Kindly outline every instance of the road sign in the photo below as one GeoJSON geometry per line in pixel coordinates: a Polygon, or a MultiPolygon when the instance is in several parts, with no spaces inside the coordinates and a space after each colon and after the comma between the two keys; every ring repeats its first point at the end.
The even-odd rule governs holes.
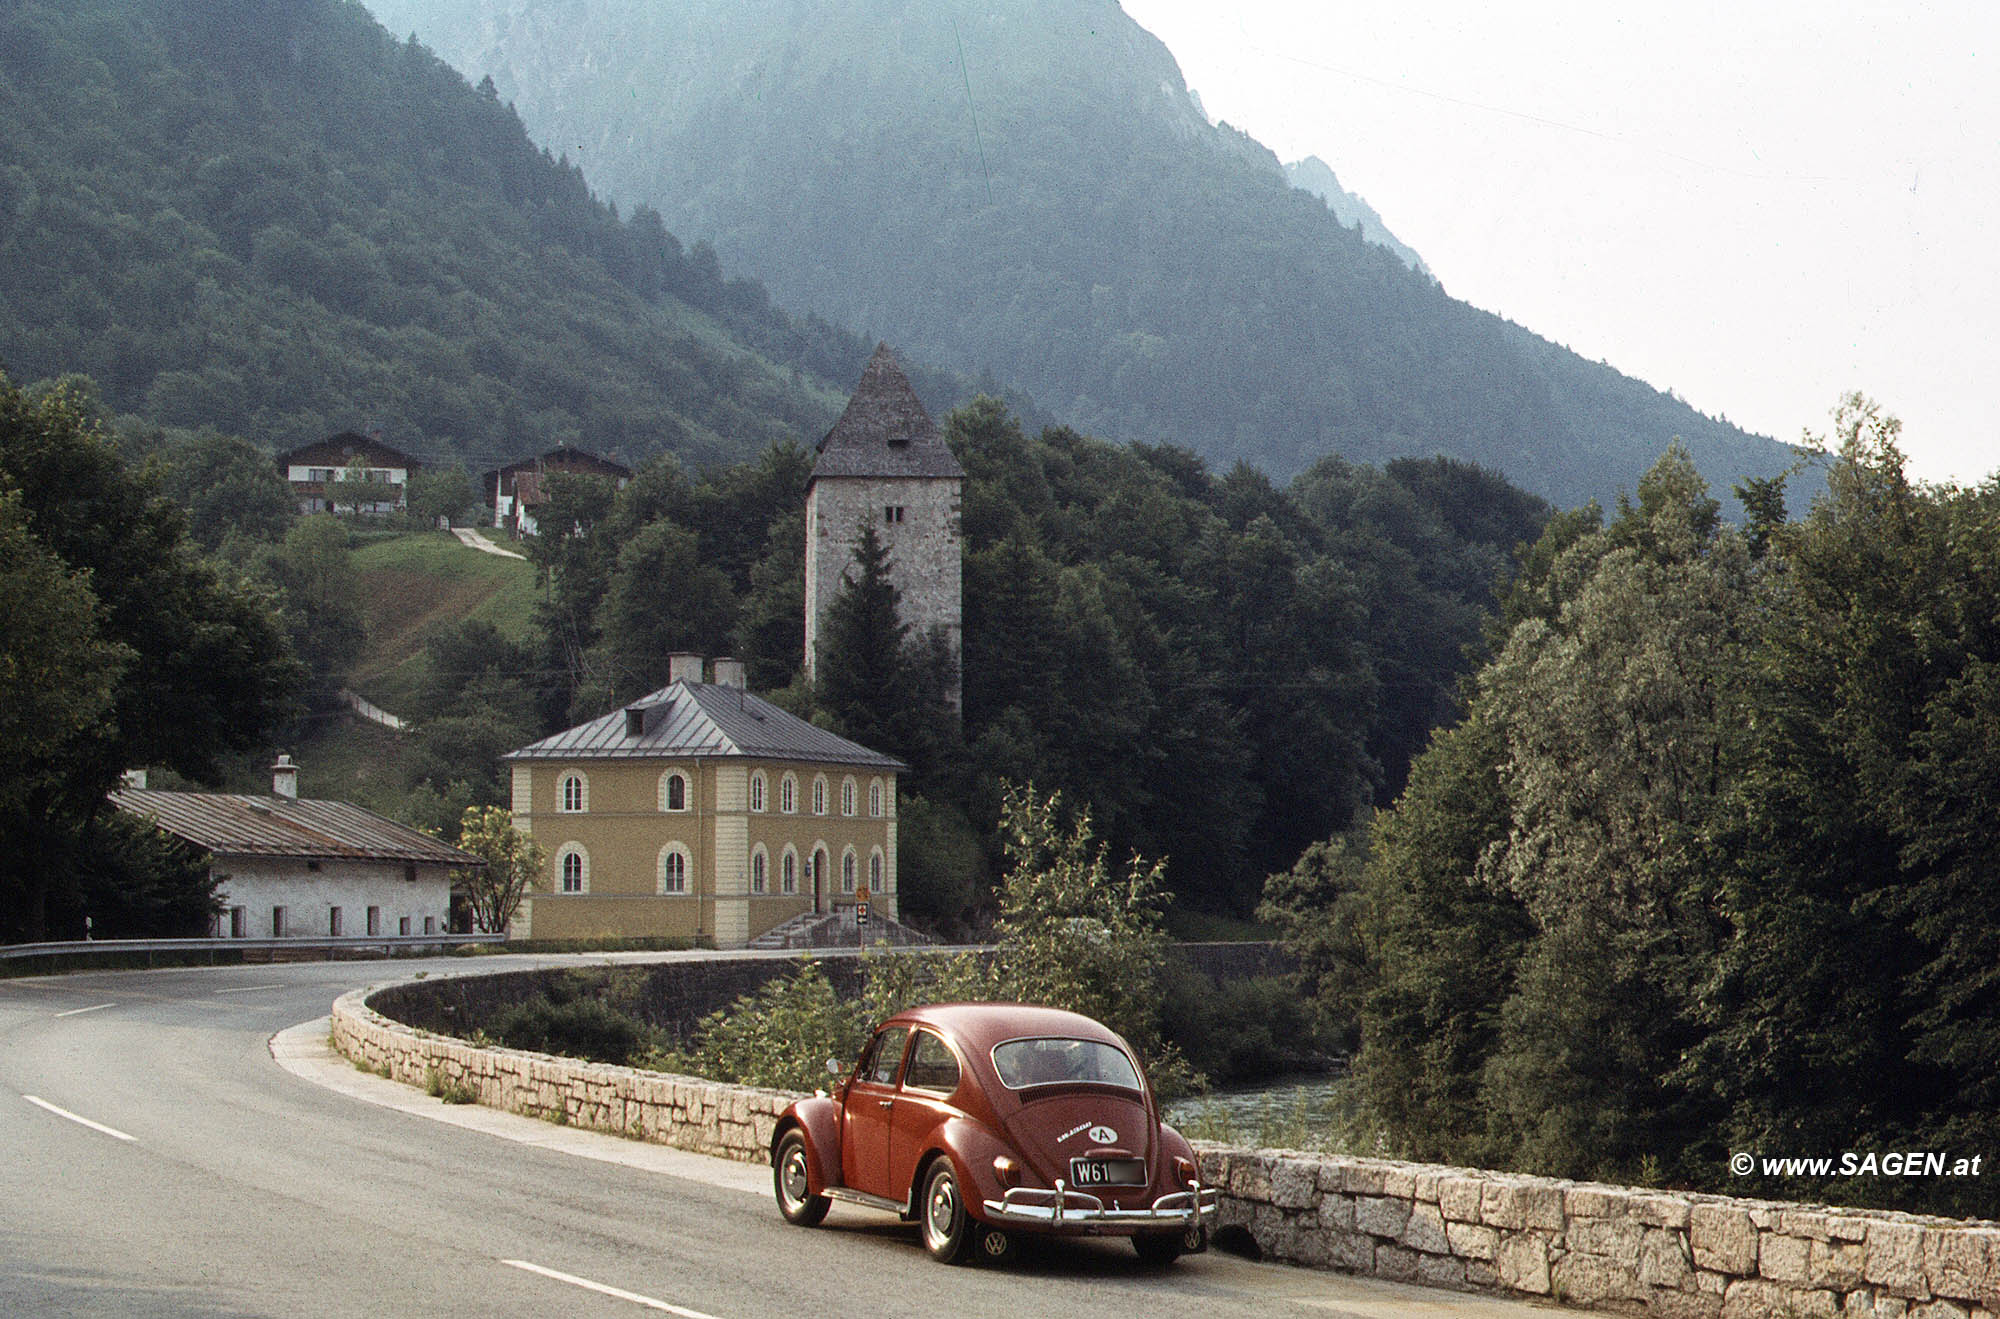
{"type": "Polygon", "coordinates": [[[864,901],[857,903],[856,910],[856,918],[858,924],[866,924],[868,920],[868,903],[864,901]]]}

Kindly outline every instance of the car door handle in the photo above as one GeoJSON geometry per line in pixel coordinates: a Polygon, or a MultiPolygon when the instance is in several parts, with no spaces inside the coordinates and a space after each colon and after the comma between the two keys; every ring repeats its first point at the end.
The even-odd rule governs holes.
{"type": "Polygon", "coordinates": [[[884,1099],[877,1101],[879,1107],[886,1109],[893,1108],[894,1100],[884,1099]]]}

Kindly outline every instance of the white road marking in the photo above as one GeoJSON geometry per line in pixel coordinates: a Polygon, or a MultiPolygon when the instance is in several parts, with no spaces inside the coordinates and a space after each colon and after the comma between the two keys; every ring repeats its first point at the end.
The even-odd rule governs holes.
{"type": "Polygon", "coordinates": [[[112,1002],[58,1012],[53,1016],[60,1017],[66,1017],[98,1011],[117,1006],[116,1002],[112,1002]]]}
{"type": "Polygon", "coordinates": [[[643,1307],[680,1316],[684,1319],[716,1319],[705,1313],[537,1265],[526,1261],[509,1259],[501,1263],[576,1287],[633,1303],[643,1307]]]}
{"type": "Polygon", "coordinates": [[[119,1140],[136,1143],[136,1138],[126,1133],[83,1117],[33,1095],[23,1095],[26,1101],[58,1116],[119,1140]]]}
{"type": "Polygon", "coordinates": [[[217,995],[257,992],[286,988],[284,985],[274,984],[231,988],[214,990],[213,993],[217,995]]]}

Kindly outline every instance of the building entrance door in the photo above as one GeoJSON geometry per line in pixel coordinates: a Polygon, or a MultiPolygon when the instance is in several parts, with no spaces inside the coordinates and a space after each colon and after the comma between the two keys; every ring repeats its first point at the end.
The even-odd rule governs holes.
{"type": "Polygon", "coordinates": [[[816,849],[813,855],[812,866],[815,912],[825,913],[828,909],[828,858],[824,849],[816,849]]]}

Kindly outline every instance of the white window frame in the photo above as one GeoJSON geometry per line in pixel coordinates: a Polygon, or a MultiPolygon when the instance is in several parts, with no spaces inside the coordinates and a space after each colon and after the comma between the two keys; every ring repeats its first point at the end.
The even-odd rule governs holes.
{"type": "Polygon", "coordinates": [[[661,896],[688,896],[692,891],[692,859],[686,848],[678,843],[668,843],[660,852],[656,868],[657,890],[661,896]]]}
{"type": "Polygon", "coordinates": [[[841,812],[844,817],[852,818],[858,814],[858,788],[855,780],[850,776],[843,779],[841,786],[841,812]]]}
{"type": "Polygon", "coordinates": [[[563,772],[559,777],[557,795],[559,813],[587,813],[589,808],[589,777],[581,770],[571,769],[563,772]]]}
{"type": "Polygon", "coordinates": [[[840,867],[841,877],[841,892],[852,895],[856,890],[858,879],[858,860],[855,850],[850,846],[843,850],[840,867]]]}
{"type": "Polygon", "coordinates": [[[799,863],[796,848],[788,844],[784,849],[781,862],[780,894],[786,896],[796,895],[798,891],[798,879],[799,863]]]}
{"type": "Polygon", "coordinates": [[[753,848],[750,867],[750,893],[754,896],[766,896],[769,891],[769,859],[767,851],[761,843],[753,848]]]}
{"type": "Polygon", "coordinates": [[[875,779],[870,781],[869,792],[869,813],[872,818],[881,818],[884,813],[884,800],[883,785],[881,779],[875,779]]]}
{"type": "Polygon", "coordinates": [[[763,770],[757,770],[751,774],[749,788],[749,808],[752,812],[761,813],[766,810],[767,798],[767,779],[763,770]]]}
{"type": "Polygon", "coordinates": [[[828,814],[828,779],[823,773],[815,776],[812,786],[812,814],[816,816],[824,816],[828,814]]]}
{"type": "Polygon", "coordinates": [[[554,862],[557,895],[562,896],[582,895],[589,893],[590,859],[587,850],[580,844],[572,842],[563,844],[558,850],[554,862]],[[570,862],[574,858],[576,886],[571,886],[570,862]]]}
{"type": "Polygon", "coordinates": [[[659,809],[665,813],[683,813],[692,809],[692,779],[684,769],[669,769],[662,774],[659,786],[659,809]],[[673,783],[676,779],[680,780],[682,803],[679,807],[671,805],[671,791],[673,783]]]}
{"type": "Polygon", "coordinates": [[[782,778],[780,788],[780,812],[786,814],[795,814],[797,810],[797,780],[794,774],[787,772],[782,778]]]}

